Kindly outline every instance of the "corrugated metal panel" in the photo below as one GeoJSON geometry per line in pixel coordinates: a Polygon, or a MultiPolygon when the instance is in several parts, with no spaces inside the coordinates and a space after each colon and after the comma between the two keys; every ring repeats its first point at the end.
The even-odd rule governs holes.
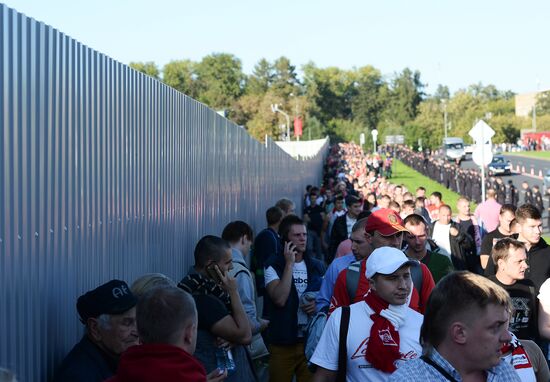
{"type": "Polygon", "coordinates": [[[265,146],[252,139],[245,131],[196,101],[89,48],[54,29],[0,4],[0,119],[2,126],[0,138],[0,366],[15,370],[21,381],[43,381],[50,378],[56,365],[82,334],[75,308],[76,298],[82,293],[114,277],[131,281],[145,272],[159,271],[179,281],[191,264],[194,244],[204,234],[219,234],[226,223],[235,219],[247,220],[257,231],[264,227],[264,211],[280,197],[287,196],[299,203],[305,183],[320,184],[322,155],[308,161],[296,162],[271,142],[265,146]]]}

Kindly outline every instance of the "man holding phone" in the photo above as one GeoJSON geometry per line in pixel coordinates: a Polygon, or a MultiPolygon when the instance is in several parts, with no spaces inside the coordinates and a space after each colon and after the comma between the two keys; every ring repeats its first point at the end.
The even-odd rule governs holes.
{"type": "Polygon", "coordinates": [[[204,366],[208,374],[219,366],[216,354],[219,347],[224,347],[230,350],[235,364],[235,369],[228,377],[226,381],[255,381],[256,377],[244,346],[249,344],[251,340],[251,330],[249,321],[240,299],[236,279],[227,273],[233,268],[231,248],[228,242],[219,237],[208,235],[199,240],[194,251],[195,263],[193,271],[184,278],[177,286],[192,294],[197,308],[198,320],[197,343],[195,356],[204,366]]]}
{"type": "Polygon", "coordinates": [[[265,278],[270,325],[267,331],[271,356],[269,366],[270,380],[274,381],[289,382],[296,376],[298,382],[307,382],[312,380],[312,375],[307,366],[307,361],[304,354],[304,338],[309,316],[315,313],[315,294],[320,288],[325,269],[324,265],[318,260],[311,257],[306,251],[307,237],[307,231],[304,223],[298,216],[290,215],[283,219],[279,227],[279,232],[284,242],[284,254],[273,255],[266,261],[265,278]]]}

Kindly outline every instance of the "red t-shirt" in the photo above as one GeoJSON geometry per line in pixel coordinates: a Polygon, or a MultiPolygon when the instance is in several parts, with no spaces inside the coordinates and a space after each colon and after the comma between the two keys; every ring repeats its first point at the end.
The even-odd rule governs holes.
{"type": "MultiPolygon", "coordinates": [[[[338,276],[335,285],[329,308],[329,313],[341,306],[346,306],[356,302],[362,301],[364,296],[369,289],[369,283],[366,277],[366,259],[360,262],[360,273],[358,287],[355,293],[355,296],[352,302],[349,301],[349,297],[346,285],[347,268],[341,271],[338,276]]],[[[413,290],[409,307],[423,315],[425,310],[429,296],[435,285],[435,283],[430,271],[425,264],[421,263],[420,264],[422,271],[422,289],[419,293],[413,284],[413,290]]]]}

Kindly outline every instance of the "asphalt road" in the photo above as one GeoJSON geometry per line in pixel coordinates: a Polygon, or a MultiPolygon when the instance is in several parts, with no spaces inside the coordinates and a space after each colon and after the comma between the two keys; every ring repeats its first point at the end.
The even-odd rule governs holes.
{"type": "MultiPolygon", "coordinates": [[[[513,171],[512,170],[512,175],[502,175],[503,182],[506,183],[511,179],[518,190],[521,186],[522,182],[526,181],[532,189],[533,185],[538,185],[542,193],[545,206],[546,207],[548,206],[549,201],[548,197],[544,195],[543,180],[532,176],[520,174],[516,171],[519,164],[520,172],[524,166],[526,171],[529,175],[532,167],[535,176],[538,176],[540,170],[544,175],[549,168],[550,170],[550,161],[517,156],[513,155],[504,155],[505,158],[511,162],[513,171]]],[[[470,159],[462,162],[461,166],[464,168],[480,168],[470,159]]],[[[546,209],[543,212],[543,227],[546,232],[550,231],[550,227],[547,226],[547,215],[548,213],[546,209]]]]}
{"type": "MultiPolygon", "coordinates": [[[[535,175],[538,176],[540,170],[544,174],[550,167],[550,161],[543,160],[523,157],[519,157],[514,155],[504,155],[505,158],[511,162],[513,169],[512,175],[503,175],[501,176],[505,184],[508,180],[512,180],[515,185],[518,189],[525,180],[529,185],[531,187],[538,185],[542,193],[544,192],[542,179],[539,179],[532,176],[523,175],[516,171],[519,165],[521,172],[521,167],[525,167],[525,172],[530,173],[532,167],[535,175]]],[[[462,168],[480,168],[470,159],[462,162],[462,168]]]]}

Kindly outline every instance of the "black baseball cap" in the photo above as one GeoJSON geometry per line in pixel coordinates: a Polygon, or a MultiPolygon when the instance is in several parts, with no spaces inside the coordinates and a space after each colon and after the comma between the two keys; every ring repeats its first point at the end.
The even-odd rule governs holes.
{"type": "Polygon", "coordinates": [[[77,309],[81,322],[86,323],[89,318],[96,318],[103,314],[122,314],[135,306],[137,302],[136,298],[132,293],[126,282],[119,280],[112,280],[92,290],[77,298],[77,309]]]}

